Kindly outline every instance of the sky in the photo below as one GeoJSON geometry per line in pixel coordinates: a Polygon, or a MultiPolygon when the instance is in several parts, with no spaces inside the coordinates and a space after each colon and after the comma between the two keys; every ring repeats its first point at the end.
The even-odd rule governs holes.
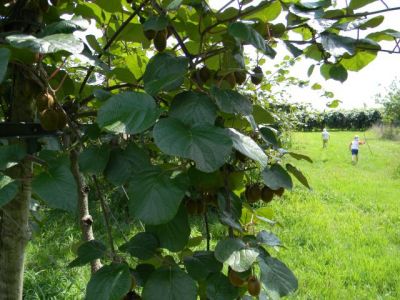
{"type": "MultiPolygon", "coordinates": [[[[383,93],[393,80],[400,79],[400,54],[391,54],[381,52],[370,64],[358,72],[350,72],[347,80],[343,83],[332,80],[326,80],[321,76],[316,67],[310,79],[307,76],[308,67],[314,62],[305,58],[294,67],[291,74],[301,79],[306,79],[310,80],[310,86],[314,83],[318,83],[322,85],[324,90],[333,92],[336,96],[332,99],[338,99],[342,101],[339,108],[346,109],[367,107],[369,108],[378,106],[375,102],[376,94],[383,93]]],[[[321,90],[315,91],[308,87],[302,88],[292,88],[288,90],[292,102],[306,102],[311,103],[313,107],[319,110],[327,109],[326,104],[329,101],[325,98],[321,97],[321,90]]],[[[386,13],[384,22],[373,30],[382,30],[390,28],[400,31],[400,10],[386,13]]],[[[383,9],[386,7],[381,3],[373,3],[358,10],[359,12],[364,11],[370,11],[383,9]]],[[[389,7],[400,7],[400,0],[384,0],[389,7]]],[[[210,4],[214,9],[219,7],[227,1],[211,0],[210,4]]],[[[345,5],[345,0],[337,0],[338,7],[345,5]]],[[[384,47],[392,50],[393,45],[384,47]]],[[[252,1],[253,5],[260,1],[252,1]]]]}

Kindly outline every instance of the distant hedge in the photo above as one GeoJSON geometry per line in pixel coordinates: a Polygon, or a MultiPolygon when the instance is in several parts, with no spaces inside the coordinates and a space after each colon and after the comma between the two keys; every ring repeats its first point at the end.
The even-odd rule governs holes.
{"type": "Polygon", "coordinates": [[[302,111],[300,110],[295,113],[297,118],[297,129],[307,131],[320,130],[324,127],[345,130],[363,130],[368,128],[375,124],[381,123],[382,119],[382,113],[377,109],[365,109],[361,110],[338,110],[326,112],[316,112],[302,111]]]}

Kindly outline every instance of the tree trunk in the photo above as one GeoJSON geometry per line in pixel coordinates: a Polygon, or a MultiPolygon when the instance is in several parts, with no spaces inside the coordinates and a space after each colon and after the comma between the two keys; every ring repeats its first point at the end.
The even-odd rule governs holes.
{"type": "MultiPolygon", "coordinates": [[[[29,239],[28,221],[29,211],[29,203],[31,196],[32,166],[32,161],[25,159],[17,165],[7,170],[7,175],[17,180],[21,183],[19,191],[15,198],[6,205],[0,209],[0,300],[17,300],[22,299],[24,262],[24,254],[26,245],[29,239]]],[[[34,115],[33,105],[35,92],[38,88],[24,74],[22,70],[14,69],[14,83],[12,95],[12,105],[10,118],[12,122],[32,122],[34,115]]],[[[28,144],[24,141],[15,139],[9,142],[28,144]]]]}
{"type": "MultiPolygon", "coordinates": [[[[85,179],[82,175],[79,170],[78,157],[78,152],[75,150],[71,150],[70,154],[71,170],[77,184],[78,194],[78,198],[79,220],[82,233],[82,239],[85,241],[90,241],[94,239],[94,236],[92,228],[93,219],[89,212],[88,195],[89,189],[85,182],[85,179]]],[[[91,261],[91,270],[93,274],[102,267],[102,265],[99,259],[91,261]]]]}

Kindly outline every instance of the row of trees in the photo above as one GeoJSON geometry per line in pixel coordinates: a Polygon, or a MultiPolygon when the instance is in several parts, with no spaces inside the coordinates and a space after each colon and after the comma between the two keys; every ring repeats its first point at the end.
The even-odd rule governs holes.
{"type": "MultiPolygon", "coordinates": [[[[260,209],[251,205],[262,199],[267,202],[293,187],[293,177],[309,188],[307,180],[298,168],[284,161],[285,155],[312,161],[306,156],[285,150],[273,125],[282,121],[257,94],[260,89],[267,93],[271,87],[265,80],[264,62],[275,60],[278,47],[286,47],[293,57],[305,55],[313,60],[308,73],[318,70],[327,78],[344,81],[349,71],[359,71],[384,50],[378,43],[383,40],[397,42],[400,33],[394,30],[370,32],[383,21],[384,12],[400,9],[386,7],[382,1],[351,0],[346,7],[338,8],[333,0],[306,0],[225,1],[219,10],[213,9],[204,0],[136,1],[5,0],[0,7],[0,117],[3,141],[0,152],[0,299],[22,299],[25,248],[29,238],[29,203],[33,197],[43,205],[78,215],[83,241],[69,267],[91,266],[92,275],[86,289],[86,299],[182,299],[249,299],[253,296],[278,298],[297,290],[297,278],[286,265],[271,254],[283,243],[269,230],[256,231],[258,224],[273,225],[271,210],[260,209]],[[133,227],[131,239],[117,245],[109,215],[111,198],[106,198],[116,189],[123,190],[130,217],[142,225],[139,232],[133,227]],[[96,240],[88,204],[89,195],[99,200],[108,234],[107,242],[96,240]],[[216,215],[212,220],[225,228],[226,235],[210,243],[208,208],[216,215]],[[192,228],[200,223],[191,221],[193,216],[204,224],[202,237],[191,236],[192,228]],[[257,60],[248,59],[244,51],[245,44],[257,50],[257,60]],[[363,8],[372,1],[383,5],[380,11],[368,11],[363,8]],[[98,31],[86,31],[93,19],[98,31]]],[[[276,81],[287,80],[286,72],[280,72],[276,81]]]]}

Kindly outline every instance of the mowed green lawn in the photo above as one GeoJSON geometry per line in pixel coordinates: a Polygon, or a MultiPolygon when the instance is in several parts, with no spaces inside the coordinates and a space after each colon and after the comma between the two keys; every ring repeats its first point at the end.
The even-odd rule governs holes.
{"type": "Polygon", "coordinates": [[[400,299],[400,143],[377,139],[372,132],[366,135],[371,152],[366,145],[361,146],[358,165],[352,166],[348,145],[356,133],[364,140],[364,134],[357,132],[331,132],[331,139],[327,149],[322,149],[321,133],[294,133],[292,139],[292,151],[308,155],[314,160],[313,164],[303,161],[293,161],[306,175],[313,190],[308,192],[296,181],[294,190],[272,204],[277,220],[282,223],[283,228],[276,227],[272,230],[280,237],[287,248],[276,253],[295,273],[299,280],[299,290],[290,299],[400,299]]]}

